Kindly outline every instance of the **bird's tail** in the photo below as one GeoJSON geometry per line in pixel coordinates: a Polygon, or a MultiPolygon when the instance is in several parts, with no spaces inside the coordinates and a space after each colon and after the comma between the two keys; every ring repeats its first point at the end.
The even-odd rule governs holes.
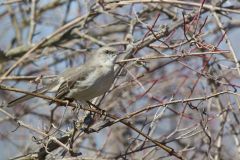
{"type": "MultiPolygon", "coordinates": [[[[7,106],[10,107],[12,107],[18,104],[26,101],[35,97],[32,95],[25,95],[23,96],[22,96],[10,102],[9,102],[7,106]]],[[[38,89],[33,92],[34,93],[38,93],[42,94],[46,92],[47,92],[48,89],[45,87],[38,89]]]]}

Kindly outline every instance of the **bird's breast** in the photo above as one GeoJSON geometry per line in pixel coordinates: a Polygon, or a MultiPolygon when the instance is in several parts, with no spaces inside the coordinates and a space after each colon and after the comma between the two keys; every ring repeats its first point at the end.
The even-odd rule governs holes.
{"type": "MultiPolygon", "coordinates": [[[[81,87],[84,86],[87,88],[83,90],[80,91],[82,92],[77,92],[77,88],[76,90],[71,92],[71,97],[78,100],[90,100],[103,94],[108,91],[112,84],[114,80],[114,71],[113,67],[99,66],[90,74],[89,75],[87,79],[81,82],[82,83],[78,85],[81,87]]],[[[75,87],[77,87],[76,85],[75,87]]]]}

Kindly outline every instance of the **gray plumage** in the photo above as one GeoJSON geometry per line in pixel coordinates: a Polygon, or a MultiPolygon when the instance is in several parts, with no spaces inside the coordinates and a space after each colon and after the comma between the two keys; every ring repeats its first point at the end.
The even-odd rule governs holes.
{"type": "MultiPolygon", "coordinates": [[[[94,53],[92,57],[84,64],[78,67],[68,68],[64,72],[53,78],[43,81],[44,88],[38,90],[34,93],[56,92],[55,97],[61,99],[70,99],[83,101],[87,101],[99,96],[103,94],[108,91],[112,84],[114,80],[114,64],[116,60],[117,54],[117,49],[110,47],[103,47],[99,49],[94,53]]],[[[27,95],[24,96],[19,98],[8,103],[8,107],[13,106],[34,97],[27,95]]]]}

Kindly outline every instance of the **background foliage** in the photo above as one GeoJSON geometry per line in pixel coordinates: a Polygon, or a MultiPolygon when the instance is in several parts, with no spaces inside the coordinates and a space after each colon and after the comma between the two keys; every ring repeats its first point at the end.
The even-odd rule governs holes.
{"type": "Polygon", "coordinates": [[[239,136],[240,123],[239,116],[239,77],[240,73],[239,62],[239,44],[240,6],[239,1],[229,0],[216,1],[201,0],[191,1],[169,0],[52,0],[10,0],[1,2],[0,11],[0,45],[1,49],[0,58],[1,85],[0,96],[2,103],[0,110],[0,155],[4,158],[61,159],[169,159],[237,159],[240,151],[239,136]],[[40,82],[42,78],[58,74],[66,68],[83,64],[90,52],[94,53],[96,49],[105,45],[111,45],[124,52],[118,59],[116,66],[116,78],[112,87],[107,94],[91,101],[102,110],[85,106],[78,108],[72,103],[68,104],[61,100],[55,100],[60,106],[55,103],[49,105],[49,98],[51,94],[44,97],[38,97],[12,107],[7,107],[6,103],[22,95],[30,93],[41,86],[40,82]],[[83,115],[87,110],[94,113],[94,123],[90,126],[83,126],[83,115]]]}

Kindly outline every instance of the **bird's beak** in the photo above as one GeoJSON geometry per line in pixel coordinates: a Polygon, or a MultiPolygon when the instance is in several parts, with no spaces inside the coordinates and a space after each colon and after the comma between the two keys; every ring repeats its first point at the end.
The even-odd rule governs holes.
{"type": "Polygon", "coordinates": [[[125,49],[124,51],[118,51],[117,55],[119,55],[125,53],[126,53],[125,49]]]}

